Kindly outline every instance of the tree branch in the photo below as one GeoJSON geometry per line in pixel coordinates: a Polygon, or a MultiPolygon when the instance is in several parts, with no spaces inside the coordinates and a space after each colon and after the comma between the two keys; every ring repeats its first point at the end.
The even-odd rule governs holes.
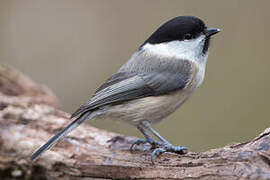
{"type": "Polygon", "coordinates": [[[30,156],[34,150],[44,143],[55,133],[70,121],[69,114],[58,110],[58,101],[51,91],[45,87],[38,85],[21,73],[5,66],[0,66],[0,176],[4,179],[76,179],[80,178],[85,179],[99,178],[110,179],[212,179],[270,179],[270,127],[253,140],[243,143],[239,143],[201,153],[190,152],[185,155],[179,155],[167,153],[156,159],[156,165],[152,165],[150,159],[150,152],[142,152],[140,147],[132,153],[128,150],[131,144],[136,138],[129,137],[95,128],[85,124],[82,125],[54,147],[43,155],[37,162],[33,163],[30,160],[30,156]]]}

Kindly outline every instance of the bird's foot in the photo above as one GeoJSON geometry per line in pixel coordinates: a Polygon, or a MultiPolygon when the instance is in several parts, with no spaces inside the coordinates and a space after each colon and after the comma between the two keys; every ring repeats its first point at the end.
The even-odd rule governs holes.
{"type": "Polygon", "coordinates": [[[139,139],[137,140],[133,143],[132,144],[130,148],[130,151],[133,151],[135,145],[138,146],[142,144],[144,144],[148,143],[152,146],[151,147],[150,149],[154,149],[158,147],[163,145],[163,143],[159,141],[152,139],[149,140],[145,139],[139,139]]]}
{"type": "Polygon", "coordinates": [[[151,154],[151,161],[154,166],[154,163],[155,157],[160,155],[166,152],[170,152],[178,154],[186,154],[188,152],[188,148],[187,147],[179,146],[174,146],[171,144],[167,143],[163,143],[163,145],[158,147],[159,148],[155,148],[153,152],[151,154]]]}
{"type": "Polygon", "coordinates": [[[158,141],[157,141],[153,139],[149,140],[145,139],[138,139],[131,145],[130,149],[132,152],[135,145],[139,145],[149,143],[151,146],[151,148],[149,149],[153,150],[151,154],[151,161],[153,165],[154,163],[155,157],[160,155],[166,152],[170,152],[178,154],[186,154],[188,152],[188,148],[187,147],[179,146],[173,146],[173,145],[169,143],[165,143],[158,141]]]}

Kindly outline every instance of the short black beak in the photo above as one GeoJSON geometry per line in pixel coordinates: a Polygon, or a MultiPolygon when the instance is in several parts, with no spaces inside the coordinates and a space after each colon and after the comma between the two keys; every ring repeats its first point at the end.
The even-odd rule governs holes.
{"type": "Polygon", "coordinates": [[[220,29],[214,28],[208,28],[205,30],[205,34],[208,38],[209,37],[221,31],[220,29]]]}

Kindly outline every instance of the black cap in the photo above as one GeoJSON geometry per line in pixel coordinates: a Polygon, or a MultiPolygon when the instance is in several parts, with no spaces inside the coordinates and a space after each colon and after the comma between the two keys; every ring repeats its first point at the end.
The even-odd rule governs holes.
{"type": "MultiPolygon", "coordinates": [[[[182,40],[194,39],[201,35],[201,34],[206,32],[207,28],[204,22],[200,19],[196,17],[192,16],[180,16],[172,19],[168,21],[161,26],[144,42],[142,46],[147,43],[154,44],[155,44],[177,40],[183,41],[182,40]]],[[[213,28],[209,30],[214,30],[214,28],[213,28]]],[[[217,33],[218,31],[214,32],[217,33]]],[[[210,31],[213,32],[215,31],[210,31]]]]}

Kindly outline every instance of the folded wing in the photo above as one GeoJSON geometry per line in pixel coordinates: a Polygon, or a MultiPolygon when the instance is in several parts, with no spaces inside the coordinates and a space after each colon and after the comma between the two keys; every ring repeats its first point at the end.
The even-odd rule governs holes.
{"type": "Polygon", "coordinates": [[[91,99],[83,105],[75,112],[71,115],[74,117],[86,112],[91,111],[102,106],[114,103],[118,103],[124,101],[141,98],[149,96],[156,96],[169,93],[174,91],[179,90],[185,87],[189,80],[188,73],[171,73],[167,71],[162,72],[139,73],[123,72],[119,72],[115,74],[109,79],[99,88],[91,99]]]}

